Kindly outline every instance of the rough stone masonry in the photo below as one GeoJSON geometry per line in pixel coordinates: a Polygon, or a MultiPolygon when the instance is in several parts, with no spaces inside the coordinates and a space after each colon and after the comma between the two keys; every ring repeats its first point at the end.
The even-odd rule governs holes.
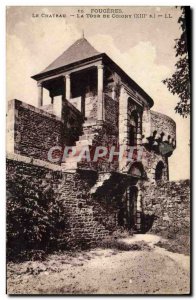
{"type": "MultiPolygon", "coordinates": [[[[150,110],[154,103],[150,96],[119,67],[107,54],[98,52],[84,37],[78,40],[44,70],[31,77],[37,82],[38,94],[38,108],[16,99],[10,101],[8,105],[7,124],[7,174],[8,188],[15,198],[13,187],[16,182],[22,185],[30,181],[41,194],[44,182],[49,185],[58,201],[64,202],[65,213],[68,223],[65,234],[70,237],[70,243],[85,243],[92,244],[98,240],[102,239],[115,230],[120,227],[139,232],[150,230],[158,232],[172,226],[184,228],[189,228],[189,181],[179,182],[169,182],[169,159],[176,147],[176,124],[170,117],[150,110]],[[137,161],[137,155],[129,162],[116,159],[108,161],[106,157],[94,162],[83,159],[78,162],[75,156],[69,157],[63,162],[61,150],[58,161],[54,163],[48,160],[48,153],[52,147],[58,147],[63,150],[67,146],[76,147],[77,151],[87,145],[92,151],[98,147],[105,147],[109,148],[122,146],[126,149],[133,146],[136,152],[142,147],[144,154],[141,159],[137,161]],[[50,104],[45,105],[43,89],[47,90],[51,99],[50,104]]],[[[29,196],[28,189],[24,190],[24,198],[29,196]]]]}

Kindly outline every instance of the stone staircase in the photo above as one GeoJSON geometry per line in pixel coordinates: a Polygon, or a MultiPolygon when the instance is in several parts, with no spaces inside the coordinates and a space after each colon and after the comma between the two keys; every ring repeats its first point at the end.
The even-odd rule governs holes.
{"type": "Polygon", "coordinates": [[[88,122],[86,121],[83,126],[83,134],[80,136],[78,142],[77,140],[74,147],[76,147],[76,153],[77,155],[72,156],[70,155],[67,159],[66,157],[66,161],[61,164],[63,171],[75,172],[75,171],[78,167],[78,156],[84,147],[89,147],[89,149],[92,147],[94,138],[97,134],[97,133],[92,131],[92,122],[88,122]]]}
{"type": "Polygon", "coordinates": [[[91,188],[90,193],[90,194],[94,194],[98,192],[100,190],[104,188],[106,184],[108,184],[110,181],[110,179],[112,175],[110,172],[105,173],[105,172],[103,173],[99,173],[99,176],[97,181],[95,185],[91,188]]]}
{"type": "Polygon", "coordinates": [[[126,174],[121,174],[117,172],[100,172],[98,176],[98,178],[94,186],[91,188],[90,193],[92,195],[103,195],[107,194],[110,197],[114,197],[117,193],[120,194],[122,188],[122,192],[123,192],[129,180],[126,174]]]}

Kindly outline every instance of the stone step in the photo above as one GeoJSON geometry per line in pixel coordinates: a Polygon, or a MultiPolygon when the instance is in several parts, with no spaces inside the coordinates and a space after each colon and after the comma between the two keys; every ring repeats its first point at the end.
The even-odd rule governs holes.
{"type": "Polygon", "coordinates": [[[61,164],[63,172],[64,171],[66,171],[71,170],[69,171],[73,170],[76,170],[77,168],[77,162],[75,161],[71,161],[73,162],[66,162],[61,164]]]}
{"type": "Polygon", "coordinates": [[[80,140],[76,142],[76,146],[78,147],[78,146],[82,147],[80,146],[92,146],[93,140],[91,139],[83,139],[85,140],[80,140]]]}
{"type": "Polygon", "coordinates": [[[85,121],[83,125],[83,128],[95,126],[96,124],[96,120],[92,119],[89,119],[85,121]]]}
{"type": "Polygon", "coordinates": [[[91,188],[90,193],[91,194],[92,194],[96,193],[99,188],[104,186],[105,183],[109,181],[111,177],[111,173],[102,173],[104,174],[99,174],[99,177],[95,185],[91,188]]]}
{"type": "Polygon", "coordinates": [[[63,163],[66,163],[77,162],[78,156],[71,156],[67,157],[63,163]]]}
{"type": "Polygon", "coordinates": [[[84,134],[80,136],[79,139],[80,141],[85,140],[93,139],[95,135],[93,134],[84,134]]]}
{"type": "Polygon", "coordinates": [[[98,181],[103,181],[107,180],[111,177],[111,173],[100,173],[98,179],[98,181]]]}
{"type": "Polygon", "coordinates": [[[83,128],[83,133],[86,134],[92,134],[93,132],[93,131],[90,127],[87,127],[83,128]]]}

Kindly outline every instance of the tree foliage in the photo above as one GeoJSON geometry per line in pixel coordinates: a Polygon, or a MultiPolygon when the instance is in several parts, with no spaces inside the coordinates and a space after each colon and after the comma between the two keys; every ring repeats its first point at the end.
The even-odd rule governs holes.
{"type": "Polygon", "coordinates": [[[182,31],[180,38],[175,40],[176,57],[180,57],[179,58],[175,65],[176,69],[174,74],[169,78],[162,81],[167,86],[169,90],[173,95],[176,94],[178,95],[180,101],[176,104],[175,111],[181,115],[181,116],[186,117],[190,114],[190,73],[189,58],[187,38],[186,17],[186,12],[184,7],[181,7],[182,13],[178,21],[181,27],[182,31]]]}

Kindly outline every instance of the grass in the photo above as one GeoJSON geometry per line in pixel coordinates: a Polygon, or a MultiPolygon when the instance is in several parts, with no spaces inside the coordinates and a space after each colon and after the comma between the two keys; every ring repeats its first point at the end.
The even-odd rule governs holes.
{"type": "Polygon", "coordinates": [[[151,248],[148,244],[143,241],[139,241],[134,243],[129,244],[119,240],[112,237],[111,237],[102,241],[99,246],[106,249],[106,248],[113,249],[121,251],[134,251],[151,250],[151,248]]]}
{"type": "Polygon", "coordinates": [[[155,245],[164,248],[169,251],[171,252],[183,254],[188,255],[190,255],[190,239],[189,235],[181,235],[177,234],[173,236],[164,241],[160,241],[155,245]]]}

